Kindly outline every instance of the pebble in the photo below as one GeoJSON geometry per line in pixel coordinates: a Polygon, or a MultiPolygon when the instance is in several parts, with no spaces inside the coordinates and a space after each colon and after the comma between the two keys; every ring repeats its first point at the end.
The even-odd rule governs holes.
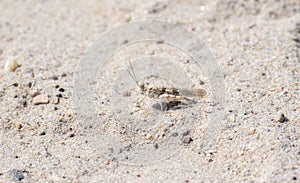
{"type": "Polygon", "coordinates": [[[27,101],[24,97],[20,102],[23,107],[27,107],[27,101]]]}
{"type": "Polygon", "coordinates": [[[40,94],[40,95],[35,96],[33,99],[33,104],[35,105],[44,104],[48,104],[49,102],[49,98],[45,95],[40,94]]]}
{"type": "Polygon", "coordinates": [[[228,120],[231,122],[236,122],[236,114],[231,114],[228,116],[228,120]]]}
{"type": "Polygon", "coordinates": [[[61,62],[60,62],[57,60],[55,60],[53,66],[57,68],[61,66],[61,62]]]}
{"type": "Polygon", "coordinates": [[[61,93],[54,95],[59,98],[62,98],[63,97],[61,93]]]}
{"type": "Polygon", "coordinates": [[[256,133],[256,129],[254,128],[255,129],[251,129],[250,132],[249,130],[247,134],[250,135],[254,135],[256,133]]]}
{"type": "Polygon", "coordinates": [[[281,114],[280,119],[279,117],[278,122],[283,123],[283,122],[287,122],[288,120],[288,118],[283,114],[281,114]]]}
{"type": "Polygon", "coordinates": [[[46,132],[44,131],[40,133],[39,136],[43,136],[46,135],[46,132]]]}
{"type": "Polygon", "coordinates": [[[110,164],[110,160],[106,160],[104,163],[105,165],[109,165],[110,164]]]}
{"type": "Polygon", "coordinates": [[[146,140],[147,138],[148,140],[152,137],[151,134],[147,134],[146,136],[146,140]]]}
{"type": "Polygon", "coordinates": [[[156,143],[154,143],[153,146],[155,149],[158,149],[158,144],[156,143]]]}
{"type": "Polygon", "coordinates": [[[4,71],[7,72],[14,72],[18,66],[18,64],[17,60],[13,59],[14,60],[8,60],[5,65],[4,67],[4,71]]]}
{"type": "Polygon", "coordinates": [[[34,98],[35,97],[41,94],[38,90],[34,90],[32,91],[31,92],[30,90],[29,95],[34,98]]]}
{"type": "Polygon", "coordinates": [[[14,181],[20,181],[25,178],[23,174],[23,171],[15,169],[13,169],[12,171],[11,169],[12,179],[14,181]]]}
{"type": "Polygon", "coordinates": [[[21,125],[23,124],[17,123],[16,122],[15,127],[20,130],[23,126],[21,125]]]}
{"type": "Polygon", "coordinates": [[[54,104],[59,104],[60,100],[57,96],[54,100],[54,104]]]}
{"type": "Polygon", "coordinates": [[[189,144],[194,140],[190,137],[184,137],[182,140],[183,143],[185,144],[189,144]]]}
{"type": "Polygon", "coordinates": [[[53,75],[49,77],[49,79],[56,80],[58,80],[58,77],[55,75],[53,75]]]}
{"type": "Polygon", "coordinates": [[[200,85],[204,85],[206,83],[204,81],[200,81],[199,83],[200,85]]]}

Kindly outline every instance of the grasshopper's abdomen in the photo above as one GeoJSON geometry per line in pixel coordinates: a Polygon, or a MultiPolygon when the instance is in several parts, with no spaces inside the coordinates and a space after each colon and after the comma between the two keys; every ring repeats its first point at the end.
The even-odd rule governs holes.
{"type": "Polygon", "coordinates": [[[207,93],[206,92],[204,89],[178,89],[179,94],[183,96],[190,97],[205,97],[207,93]]]}

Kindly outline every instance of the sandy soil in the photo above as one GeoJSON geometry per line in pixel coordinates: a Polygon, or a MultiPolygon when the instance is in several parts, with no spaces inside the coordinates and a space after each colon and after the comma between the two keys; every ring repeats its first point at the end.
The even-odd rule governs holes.
{"type": "Polygon", "coordinates": [[[175,0],[171,1],[110,1],[106,0],[76,1],[61,1],[34,0],[30,1],[0,1],[0,140],[0,182],[162,182],[300,182],[300,84],[300,0],[229,1],[216,0],[210,1],[175,0]],[[73,99],[73,78],[76,67],[88,46],[104,32],[125,23],[141,19],[157,19],[169,19],[182,25],[202,38],[211,50],[224,76],[226,101],[225,106],[226,119],[223,120],[213,150],[204,152],[199,145],[202,141],[200,126],[193,134],[190,141],[165,160],[150,165],[140,166],[125,165],[113,158],[104,157],[94,149],[95,144],[88,141],[82,125],[78,125],[73,99]],[[19,66],[12,72],[6,72],[6,63],[16,60],[19,66]],[[36,96],[41,94],[46,104],[34,105],[36,96]]]}

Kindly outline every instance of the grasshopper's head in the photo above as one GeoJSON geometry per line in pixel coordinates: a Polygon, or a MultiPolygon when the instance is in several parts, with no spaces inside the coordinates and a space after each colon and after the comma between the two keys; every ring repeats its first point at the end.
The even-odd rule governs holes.
{"type": "Polygon", "coordinates": [[[145,91],[145,87],[146,88],[144,83],[142,82],[137,82],[138,87],[143,91],[145,91]]]}

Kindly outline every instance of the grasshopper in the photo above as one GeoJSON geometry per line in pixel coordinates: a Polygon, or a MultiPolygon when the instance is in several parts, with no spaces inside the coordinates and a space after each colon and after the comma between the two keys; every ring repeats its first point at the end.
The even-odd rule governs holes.
{"type": "MultiPolygon", "coordinates": [[[[187,89],[171,87],[156,87],[147,82],[138,81],[135,74],[133,67],[130,61],[129,62],[131,73],[127,68],[127,71],[136,84],[139,88],[140,89],[140,93],[146,97],[152,98],[155,99],[166,99],[166,102],[159,103],[152,106],[154,108],[163,111],[172,110],[170,109],[174,110],[186,107],[197,102],[191,98],[189,97],[198,97],[202,98],[206,96],[206,91],[203,89],[187,89]]],[[[159,77],[157,76],[150,76],[153,77],[159,77]]],[[[137,105],[138,108],[141,105],[137,105]]]]}

